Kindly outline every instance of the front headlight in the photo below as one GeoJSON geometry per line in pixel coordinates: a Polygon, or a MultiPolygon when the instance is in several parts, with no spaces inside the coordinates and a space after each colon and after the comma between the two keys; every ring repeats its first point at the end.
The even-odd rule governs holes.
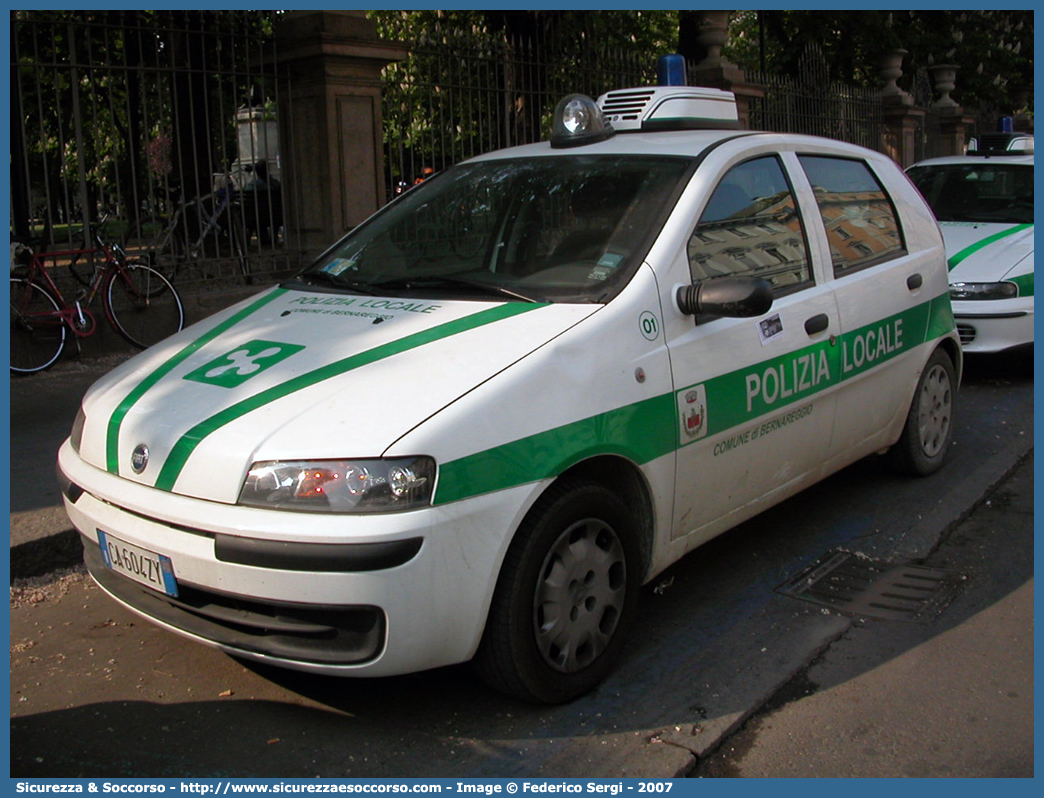
{"type": "Polygon", "coordinates": [[[301,461],[271,461],[254,463],[248,473],[239,498],[240,504],[273,509],[343,513],[391,512],[419,508],[430,504],[435,478],[435,464],[433,458],[420,456],[416,457],[377,459],[301,461]]]}
{"type": "Polygon", "coordinates": [[[961,282],[949,284],[949,292],[952,300],[989,300],[1013,298],[1018,296],[1018,288],[1014,283],[1006,282],[984,283],[973,283],[961,282]]]}

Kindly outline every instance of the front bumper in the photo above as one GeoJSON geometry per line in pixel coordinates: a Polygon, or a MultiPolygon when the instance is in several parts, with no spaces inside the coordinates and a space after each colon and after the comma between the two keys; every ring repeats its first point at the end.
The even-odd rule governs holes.
{"type": "Polygon", "coordinates": [[[1033,297],[979,301],[952,301],[952,307],[963,350],[972,353],[984,353],[997,352],[1033,343],[1034,333],[1033,297]]]}
{"type": "Polygon", "coordinates": [[[472,657],[480,639],[496,579],[510,537],[537,490],[531,485],[413,512],[364,516],[306,514],[226,505],[180,496],[120,479],[82,461],[67,440],[58,453],[66,509],[85,546],[85,560],[94,580],[119,603],[171,631],[242,657],[300,670],[363,676],[389,676],[465,661],[472,657]],[[105,568],[98,543],[98,529],[141,548],[171,557],[179,595],[174,599],[105,568]]]}

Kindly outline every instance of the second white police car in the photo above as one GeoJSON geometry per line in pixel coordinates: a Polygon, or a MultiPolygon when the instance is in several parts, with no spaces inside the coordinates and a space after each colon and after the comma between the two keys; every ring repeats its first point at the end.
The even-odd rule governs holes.
{"type": "Polygon", "coordinates": [[[964,352],[987,353],[1030,348],[1034,340],[1034,173],[1033,138],[1024,134],[988,133],[973,143],[968,155],[931,159],[916,164],[907,171],[934,211],[942,229],[947,249],[951,299],[964,352]]]}
{"type": "Polygon", "coordinates": [[[551,141],[492,153],[460,164],[415,187],[353,231],[295,278],[206,320],[125,363],[92,387],[59,458],[67,511],[83,538],[89,573],[117,601],[174,632],[246,658],[308,671],[380,677],[471,660],[494,686],[527,699],[548,702],[571,700],[603,680],[623,644],[642,584],[704,542],[859,459],[885,449],[903,471],[928,475],[947,455],[962,359],[950,304],[943,241],[928,206],[896,165],[881,154],[827,139],[740,130],[731,93],[673,85],[612,92],[595,101],[574,94],[558,105],[551,141]]]}

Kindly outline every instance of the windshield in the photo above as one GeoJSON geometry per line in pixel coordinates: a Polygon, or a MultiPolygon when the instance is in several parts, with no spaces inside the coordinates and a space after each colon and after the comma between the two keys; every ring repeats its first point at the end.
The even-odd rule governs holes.
{"type": "Polygon", "coordinates": [[[931,207],[939,222],[1029,223],[1033,223],[1033,166],[990,161],[963,164],[931,165],[913,167],[907,172],[931,207]]]}
{"type": "Polygon", "coordinates": [[[560,302],[605,302],[627,283],[662,225],[669,201],[693,164],[689,158],[617,156],[571,156],[489,161],[455,167],[415,187],[367,223],[354,231],[301,275],[300,279],[356,292],[436,293],[467,298],[495,296],[511,299],[560,302]]]}

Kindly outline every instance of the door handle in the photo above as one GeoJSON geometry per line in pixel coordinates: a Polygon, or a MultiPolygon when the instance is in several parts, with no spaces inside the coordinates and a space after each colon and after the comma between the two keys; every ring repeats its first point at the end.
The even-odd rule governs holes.
{"type": "Polygon", "coordinates": [[[829,317],[825,314],[818,314],[806,320],[804,327],[807,334],[811,336],[826,330],[829,325],[829,317]]]}
{"type": "Polygon", "coordinates": [[[907,279],[907,285],[909,290],[914,291],[922,287],[923,281],[922,275],[918,273],[910,275],[907,279]]]}

